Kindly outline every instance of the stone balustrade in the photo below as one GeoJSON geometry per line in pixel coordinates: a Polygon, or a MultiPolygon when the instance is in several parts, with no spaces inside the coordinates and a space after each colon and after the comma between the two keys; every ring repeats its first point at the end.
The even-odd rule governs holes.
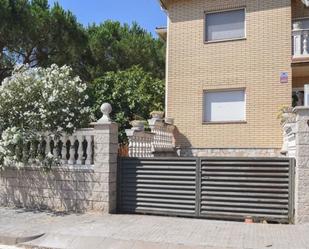
{"type": "Polygon", "coordinates": [[[293,30],[292,34],[293,42],[293,54],[294,58],[301,57],[305,57],[309,56],[309,30],[305,29],[295,29],[297,30],[293,30]]]}
{"type": "Polygon", "coordinates": [[[112,110],[110,104],[104,103],[101,108],[103,115],[101,119],[89,125],[94,128],[79,129],[72,134],[62,134],[58,137],[47,134],[40,134],[42,138],[30,144],[24,145],[16,149],[16,154],[25,162],[23,168],[16,165],[5,167],[0,171],[0,206],[14,206],[30,208],[49,209],[54,211],[77,212],[97,211],[103,213],[113,213],[116,209],[116,202],[118,139],[118,125],[110,120],[109,115],[112,110]],[[37,159],[48,159],[54,157],[59,158],[59,165],[51,159],[50,170],[45,170],[38,166],[37,159]]]}
{"type": "Polygon", "coordinates": [[[142,128],[136,129],[136,127],[132,127],[132,129],[127,129],[126,132],[128,138],[129,144],[129,157],[153,157],[157,154],[162,156],[175,153],[174,133],[175,125],[169,124],[158,118],[153,118],[148,120],[148,122],[151,132],[146,131],[142,128]]]}
{"type": "Polygon", "coordinates": [[[154,134],[150,132],[131,130],[130,128],[130,130],[126,130],[126,132],[129,142],[129,157],[151,157],[153,156],[152,151],[153,153],[153,143],[155,134],[154,134]]]}

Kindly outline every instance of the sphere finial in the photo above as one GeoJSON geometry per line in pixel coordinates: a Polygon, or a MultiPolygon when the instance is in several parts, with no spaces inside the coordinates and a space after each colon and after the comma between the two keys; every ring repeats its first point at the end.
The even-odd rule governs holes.
{"type": "Polygon", "coordinates": [[[112,106],[108,103],[104,103],[102,104],[100,109],[103,115],[101,119],[97,122],[104,123],[109,123],[111,122],[110,115],[111,111],[112,113],[112,106]]]}

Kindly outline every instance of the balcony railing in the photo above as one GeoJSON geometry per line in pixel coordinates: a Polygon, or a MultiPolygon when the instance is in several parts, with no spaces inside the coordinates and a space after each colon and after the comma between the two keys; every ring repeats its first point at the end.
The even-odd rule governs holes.
{"type": "Polygon", "coordinates": [[[297,29],[299,30],[294,30],[292,31],[293,45],[293,57],[296,58],[309,57],[309,29],[297,29]]]}

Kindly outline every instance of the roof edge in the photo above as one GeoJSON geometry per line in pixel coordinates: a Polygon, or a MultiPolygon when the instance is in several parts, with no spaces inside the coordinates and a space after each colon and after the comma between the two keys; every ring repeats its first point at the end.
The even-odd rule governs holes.
{"type": "Polygon", "coordinates": [[[161,6],[164,10],[167,10],[166,3],[166,1],[164,0],[158,0],[161,6]]]}

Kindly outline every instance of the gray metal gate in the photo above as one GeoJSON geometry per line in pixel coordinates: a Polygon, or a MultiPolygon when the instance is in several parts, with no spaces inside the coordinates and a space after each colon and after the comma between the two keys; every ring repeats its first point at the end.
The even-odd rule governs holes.
{"type": "Polygon", "coordinates": [[[270,221],[293,222],[294,160],[286,158],[183,158],[119,158],[118,179],[119,183],[118,192],[118,211],[124,213],[142,213],[172,215],[227,219],[243,219],[247,217],[270,221]]]}

